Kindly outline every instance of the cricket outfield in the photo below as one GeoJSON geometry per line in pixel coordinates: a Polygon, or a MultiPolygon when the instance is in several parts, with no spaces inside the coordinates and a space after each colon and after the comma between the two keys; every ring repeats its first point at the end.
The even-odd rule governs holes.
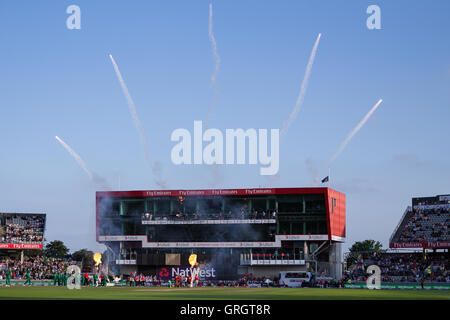
{"type": "Polygon", "coordinates": [[[176,288],[154,287],[83,287],[78,290],[74,289],[70,290],[65,287],[33,287],[13,286],[11,287],[0,287],[0,300],[12,299],[77,300],[83,299],[90,300],[232,300],[236,301],[241,300],[450,300],[450,292],[446,290],[379,290],[357,289],[285,288],[234,288],[230,287],[220,288],[176,288]]]}

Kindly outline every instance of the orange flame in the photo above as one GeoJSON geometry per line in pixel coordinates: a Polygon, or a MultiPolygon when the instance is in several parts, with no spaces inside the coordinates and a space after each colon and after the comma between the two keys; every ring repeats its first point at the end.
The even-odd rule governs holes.
{"type": "Polygon", "coordinates": [[[95,263],[96,268],[97,267],[102,263],[102,255],[100,253],[96,253],[93,255],[93,259],[95,263]]]}
{"type": "Polygon", "coordinates": [[[191,265],[192,269],[193,267],[198,265],[197,259],[197,255],[195,254],[191,254],[189,257],[189,264],[191,265]]]}

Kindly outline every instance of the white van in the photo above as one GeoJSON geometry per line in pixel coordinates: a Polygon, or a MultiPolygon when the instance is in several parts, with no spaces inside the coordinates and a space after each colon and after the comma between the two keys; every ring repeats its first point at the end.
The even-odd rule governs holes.
{"type": "Polygon", "coordinates": [[[301,271],[284,271],[280,272],[280,278],[279,282],[280,286],[285,286],[289,287],[296,288],[307,286],[309,286],[312,277],[312,273],[311,272],[301,271]]]}

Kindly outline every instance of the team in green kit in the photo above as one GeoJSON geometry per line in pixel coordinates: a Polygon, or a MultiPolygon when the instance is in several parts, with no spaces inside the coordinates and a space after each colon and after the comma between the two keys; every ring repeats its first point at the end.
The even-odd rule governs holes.
{"type": "MultiPolygon", "coordinates": [[[[80,279],[80,284],[83,286],[87,286],[91,285],[96,287],[101,286],[107,287],[108,277],[102,273],[100,276],[95,272],[91,277],[86,273],[78,275],[80,279]]],[[[53,281],[49,283],[49,285],[53,284],[54,287],[59,286],[67,286],[69,281],[70,275],[68,272],[54,272],[53,277],[53,281]]],[[[11,286],[11,280],[13,276],[13,271],[9,268],[5,270],[5,286],[7,287],[11,286]]],[[[31,272],[30,268],[25,271],[25,280],[23,283],[24,286],[31,286],[33,285],[31,272]]],[[[73,276],[77,276],[74,273],[73,276]]]]}
{"type": "Polygon", "coordinates": [[[24,284],[24,285],[28,285],[30,286],[32,285],[30,271],[31,270],[27,269],[26,274],[26,280],[24,284]]]}
{"type": "Polygon", "coordinates": [[[6,286],[10,286],[11,284],[11,271],[9,268],[6,272],[6,286]]]}

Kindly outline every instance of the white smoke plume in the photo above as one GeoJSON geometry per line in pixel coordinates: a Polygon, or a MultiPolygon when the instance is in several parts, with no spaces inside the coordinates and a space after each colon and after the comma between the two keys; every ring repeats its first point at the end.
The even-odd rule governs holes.
{"type": "Polygon", "coordinates": [[[134,120],[136,126],[140,134],[142,144],[144,148],[146,158],[150,166],[155,177],[155,182],[159,187],[164,189],[166,188],[166,184],[161,177],[161,168],[159,163],[153,164],[151,160],[147,141],[144,129],[140,120],[137,114],[136,108],[133,100],[124,81],[117,64],[114,59],[111,53],[109,56],[112,63],[121,86],[129,106],[131,114],[134,120]]]}
{"type": "Polygon", "coordinates": [[[56,135],[55,137],[58,141],[75,159],[89,176],[92,181],[103,189],[106,190],[111,190],[111,188],[109,187],[104,179],[96,174],[91,170],[77,153],[67,144],[60,138],[56,135]]]}
{"type": "Polygon", "coordinates": [[[316,40],[311,53],[306,69],[305,74],[303,79],[298,97],[295,105],[292,111],[284,121],[280,130],[280,136],[286,131],[290,124],[293,120],[298,112],[300,110],[304,95],[306,91],[308,81],[314,61],[317,50],[321,36],[319,33],[316,40]]]}
{"type": "Polygon", "coordinates": [[[364,117],[358,124],[346,137],[340,145],[336,152],[328,159],[327,164],[328,165],[335,160],[338,155],[342,152],[348,143],[352,138],[363,126],[368,120],[382,102],[382,99],[380,99],[364,117]]]}
{"type": "MultiPolygon", "coordinates": [[[[307,85],[312,68],[315,58],[321,36],[321,33],[319,33],[316,40],[312,50],[310,56],[305,72],[298,97],[295,106],[291,112],[283,122],[282,126],[280,130],[280,136],[286,131],[290,124],[294,119],[300,108],[302,104],[304,95],[306,91],[307,85]]],[[[270,187],[274,187],[278,182],[280,178],[280,173],[278,173],[274,176],[268,178],[272,181],[270,181],[270,187]]]]}
{"type": "Polygon", "coordinates": [[[212,47],[214,57],[216,61],[214,70],[210,80],[215,92],[213,100],[209,107],[205,121],[205,129],[209,121],[210,116],[217,102],[218,98],[219,90],[217,86],[216,81],[217,74],[219,70],[220,64],[220,56],[218,55],[217,46],[216,40],[213,33],[213,10],[212,3],[210,3],[209,8],[209,26],[208,31],[209,37],[212,47]]]}

